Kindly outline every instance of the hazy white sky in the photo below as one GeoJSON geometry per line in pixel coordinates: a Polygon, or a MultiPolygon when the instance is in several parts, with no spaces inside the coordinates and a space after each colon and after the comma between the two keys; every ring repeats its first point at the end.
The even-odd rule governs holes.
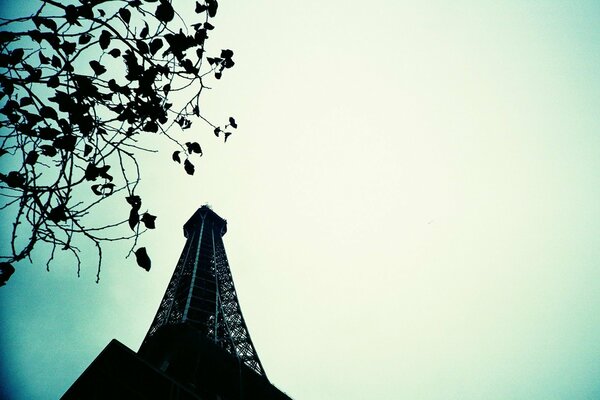
{"type": "Polygon", "coordinates": [[[235,65],[204,99],[204,113],[218,121],[233,115],[241,126],[225,145],[215,140],[211,130],[198,124],[184,134],[199,139],[206,153],[193,178],[170,160],[170,149],[145,161],[145,205],[158,214],[158,229],[143,238],[154,263],[148,274],[116,248],[106,263],[98,286],[92,260],[78,280],[71,265],[57,266],[48,274],[40,264],[20,265],[7,286],[0,289],[3,376],[16,400],[58,398],[113,337],[137,350],[149,326],[183,245],[182,225],[198,206],[208,202],[230,225],[224,240],[245,319],[270,381],[295,399],[421,399],[425,400],[590,399],[600,398],[600,200],[600,5],[594,1],[263,1],[241,2],[221,0],[211,45],[235,50],[235,65]]]}

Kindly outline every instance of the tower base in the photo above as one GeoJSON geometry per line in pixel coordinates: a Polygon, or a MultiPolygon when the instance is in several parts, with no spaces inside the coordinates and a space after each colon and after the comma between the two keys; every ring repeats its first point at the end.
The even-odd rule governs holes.
{"type": "Polygon", "coordinates": [[[139,400],[162,399],[197,400],[248,400],[252,399],[273,400],[292,400],[271,384],[264,376],[260,376],[233,357],[204,338],[200,332],[189,326],[180,325],[163,327],[136,353],[118,341],[113,339],[61,398],[67,400],[123,398],[139,400]]]}

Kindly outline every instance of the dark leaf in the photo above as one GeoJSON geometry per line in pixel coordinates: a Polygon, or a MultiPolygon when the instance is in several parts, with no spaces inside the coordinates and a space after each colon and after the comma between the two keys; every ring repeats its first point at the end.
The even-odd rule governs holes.
{"type": "Polygon", "coordinates": [[[26,33],[31,37],[32,41],[33,40],[39,44],[44,40],[46,40],[54,50],[58,50],[60,47],[60,40],[58,35],[54,33],[46,32],[41,33],[41,31],[33,30],[26,33]]]}
{"type": "Polygon", "coordinates": [[[233,56],[233,51],[228,49],[223,49],[221,52],[221,53],[220,57],[224,59],[231,59],[233,56]]]}
{"type": "Polygon", "coordinates": [[[25,182],[25,177],[21,174],[16,171],[11,171],[6,175],[0,174],[0,180],[6,183],[9,187],[16,188],[23,187],[23,186],[25,182]]]}
{"type": "Polygon", "coordinates": [[[54,54],[51,60],[51,65],[55,68],[60,68],[62,67],[62,63],[59,57],[55,55],[54,54]]]}
{"type": "Polygon", "coordinates": [[[48,215],[48,219],[57,224],[61,221],[66,221],[68,218],[66,213],[66,209],[64,205],[59,205],[51,210],[48,215]]]}
{"type": "Polygon", "coordinates": [[[42,145],[39,147],[42,151],[42,154],[46,156],[52,157],[56,155],[57,153],[57,151],[53,146],[49,145],[42,145]]]}
{"type": "Polygon", "coordinates": [[[30,65],[24,62],[22,63],[23,69],[30,75],[25,79],[32,82],[37,81],[41,78],[42,74],[42,70],[39,68],[34,68],[30,65]]]}
{"type": "Polygon", "coordinates": [[[33,102],[31,98],[29,97],[22,97],[19,102],[19,104],[21,107],[25,107],[25,106],[33,104],[33,102]]]}
{"type": "Polygon", "coordinates": [[[73,109],[75,105],[73,99],[70,95],[64,92],[57,90],[55,92],[55,96],[48,99],[50,101],[59,104],[59,111],[66,112],[73,109]]]}
{"type": "Polygon", "coordinates": [[[107,53],[109,54],[113,57],[116,58],[120,56],[121,55],[121,51],[119,49],[115,48],[111,50],[107,53]]]}
{"type": "Polygon", "coordinates": [[[213,30],[214,28],[215,27],[211,24],[207,22],[205,23],[204,24],[204,28],[207,30],[213,30]]]}
{"type": "Polygon", "coordinates": [[[73,79],[76,85],[75,85],[78,90],[80,95],[83,94],[86,96],[91,97],[98,99],[98,87],[93,82],[92,78],[86,76],[80,75],[73,75],[73,79]]]}
{"type": "Polygon", "coordinates": [[[47,140],[53,140],[61,133],[57,129],[49,127],[40,127],[38,131],[38,135],[40,139],[47,140]]]}
{"type": "Polygon", "coordinates": [[[112,91],[116,93],[118,93],[121,91],[121,87],[118,85],[114,79],[110,79],[108,82],[108,88],[112,91]]]}
{"type": "Polygon", "coordinates": [[[182,116],[175,121],[183,130],[188,129],[191,125],[191,121],[188,119],[182,116]]]}
{"type": "Polygon", "coordinates": [[[20,48],[18,48],[13,50],[10,54],[10,58],[9,60],[10,64],[15,65],[19,63],[23,58],[24,53],[24,49],[20,48]]]}
{"type": "Polygon", "coordinates": [[[226,142],[228,137],[233,133],[230,132],[225,132],[224,135],[224,142],[226,142]]]}
{"type": "MultiPolygon", "coordinates": [[[[79,16],[85,19],[90,20],[94,17],[92,6],[94,5],[87,3],[85,4],[84,4],[78,8],[78,12],[79,16]]],[[[82,3],[84,3],[83,0],[82,3]]]]}
{"type": "Polygon", "coordinates": [[[39,156],[39,155],[36,151],[32,150],[27,155],[25,161],[26,164],[33,165],[36,163],[39,156]]]}
{"type": "Polygon", "coordinates": [[[199,14],[207,10],[209,8],[205,5],[203,5],[198,2],[196,2],[195,12],[199,14]]]}
{"type": "MultiPolygon", "coordinates": [[[[195,43],[200,46],[203,46],[205,40],[208,38],[206,29],[198,29],[195,34],[194,37],[195,43]]],[[[203,49],[197,49],[197,53],[199,57],[200,57],[203,52],[203,49]]]]}
{"type": "Polygon", "coordinates": [[[236,122],[234,118],[233,117],[229,117],[229,125],[234,128],[237,129],[237,127],[238,127],[236,122]]]}
{"type": "Polygon", "coordinates": [[[125,8],[122,8],[118,10],[119,14],[119,15],[123,20],[126,24],[129,24],[131,16],[131,12],[125,8]]]}
{"type": "Polygon", "coordinates": [[[218,138],[220,131],[221,133],[221,131],[220,127],[216,127],[214,130],[215,137],[216,135],[218,138]]]}
{"type": "Polygon", "coordinates": [[[133,209],[137,211],[138,210],[141,208],[142,201],[140,197],[136,195],[134,195],[126,197],[126,201],[131,205],[133,209]]]}
{"type": "Polygon", "coordinates": [[[155,94],[154,85],[158,74],[158,70],[154,66],[142,71],[142,74],[139,80],[139,88],[137,92],[143,95],[151,97],[155,94]]]}
{"type": "Polygon", "coordinates": [[[199,143],[195,142],[188,142],[184,144],[186,144],[187,150],[189,154],[196,153],[202,155],[202,151],[200,146],[199,143]]]}
{"type": "Polygon", "coordinates": [[[29,76],[25,79],[30,82],[35,82],[39,81],[42,75],[42,70],[39,68],[34,68],[28,64],[24,63],[23,62],[23,67],[29,74],[29,76]]]}
{"type": "Polygon", "coordinates": [[[52,88],[56,88],[60,86],[60,81],[58,75],[53,75],[48,79],[46,83],[48,87],[52,88]]]}
{"type": "Polygon", "coordinates": [[[151,270],[151,261],[148,255],[145,247],[141,247],[135,251],[136,259],[136,261],[138,265],[139,266],[147,271],[151,270]]]}
{"type": "Polygon", "coordinates": [[[70,135],[64,135],[55,139],[53,143],[54,147],[58,149],[62,149],[68,151],[74,151],[76,143],[76,136],[70,135]]]}
{"type": "Polygon", "coordinates": [[[215,72],[215,77],[216,79],[220,79],[222,77],[222,73],[220,72],[215,72]]]}
{"type": "Polygon", "coordinates": [[[79,128],[80,133],[84,136],[87,136],[91,134],[93,130],[94,126],[94,120],[92,116],[88,115],[84,115],[79,118],[78,118],[76,122],[79,128]]]}
{"type": "Polygon", "coordinates": [[[14,114],[10,114],[9,116],[8,114],[8,119],[11,124],[15,124],[19,123],[21,118],[18,115],[14,114]]]}
{"type": "Polygon", "coordinates": [[[68,134],[72,133],[72,127],[69,122],[68,122],[63,118],[61,118],[58,122],[59,126],[65,134],[70,133],[68,134]]]}
{"type": "Polygon", "coordinates": [[[94,193],[99,196],[108,196],[112,194],[114,190],[115,185],[111,183],[105,183],[107,184],[102,184],[92,185],[91,188],[94,193]]]}
{"type": "Polygon", "coordinates": [[[151,54],[154,55],[159,49],[163,47],[163,42],[160,38],[156,38],[151,41],[149,48],[151,54]]]}
{"type": "Polygon", "coordinates": [[[170,67],[166,65],[157,65],[156,68],[157,71],[163,76],[168,78],[171,74],[174,71],[171,71],[170,67]]]}
{"type": "Polygon", "coordinates": [[[177,162],[180,163],[181,163],[180,156],[179,157],[180,151],[175,151],[172,155],[172,159],[177,162]]]}
{"type": "Polygon", "coordinates": [[[141,54],[146,54],[150,51],[148,46],[147,43],[142,40],[137,40],[136,42],[136,46],[138,50],[141,54]]]}
{"type": "Polygon", "coordinates": [[[32,19],[38,29],[40,26],[44,26],[49,29],[53,31],[57,31],[57,26],[56,22],[52,19],[40,17],[33,17],[32,19]]]}
{"type": "Polygon", "coordinates": [[[97,76],[101,75],[107,71],[105,67],[97,61],[93,60],[94,61],[90,61],[89,64],[97,76]]]}
{"type": "Polygon", "coordinates": [[[159,127],[158,126],[156,122],[151,120],[152,121],[149,121],[144,125],[143,130],[149,132],[158,132],[159,127]]]}
{"type": "Polygon", "coordinates": [[[125,63],[127,68],[127,72],[126,79],[131,81],[138,80],[144,71],[143,67],[139,65],[138,60],[134,53],[130,50],[126,50],[124,56],[123,54],[123,59],[125,63]]]}
{"type": "Polygon", "coordinates": [[[128,221],[129,225],[132,230],[135,230],[136,225],[139,223],[139,217],[138,210],[134,208],[133,207],[130,211],[130,213],[128,221]]]}
{"type": "Polygon", "coordinates": [[[74,24],[79,25],[80,25],[77,20],[78,16],[77,8],[73,5],[67,5],[65,9],[65,18],[68,23],[72,25],[74,24]]]}
{"type": "Polygon", "coordinates": [[[184,59],[181,63],[186,72],[192,74],[197,75],[199,71],[198,68],[194,67],[193,63],[188,59],[184,59]]]}
{"type": "Polygon", "coordinates": [[[92,38],[92,36],[88,34],[84,34],[80,36],[78,42],[80,45],[84,45],[90,42],[92,38]]]}
{"type": "Polygon", "coordinates": [[[219,3],[215,0],[207,0],[208,9],[208,13],[211,18],[215,16],[217,12],[218,4],[219,3]]]}
{"type": "Polygon", "coordinates": [[[57,31],[57,27],[58,28],[56,23],[53,19],[45,18],[41,18],[42,20],[41,25],[42,25],[53,31],[57,31]]]}
{"type": "Polygon", "coordinates": [[[101,177],[110,181],[114,180],[113,179],[113,177],[109,174],[106,172],[110,169],[110,165],[104,165],[104,166],[100,168],[100,172],[99,173],[100,177],[101,177]]]}
{"type": "Polygon", "coordinates": [[[145,24],[144,27],[140,33],[140,38],[144,39],[145,38],[147,37],[149,32],[149,28],[147,22],[143,23],[145,24]]]}
{"type": "Polygon", "coordinates": [[[114,79],[110,79],[108,83],[108,85],[109,89],[115,93],[119,93],[123,94],[127,96],[131,93],[131,91],[129,87],[125,86],[122,87],[117,84],[114,79]]]}
{"type": "Polygon", "coordinates": [[[14,91],[14,86],[12,82],[8,81],[3,81],[2,84],[4,91],[8,96],[11,96],[14,91]]]}
{"type": "Polygon", "coordinates": [[[170,3],[166,0],[160,0],[160,3],[155,13],[155,17],[160,21],[167,23],[171,21],[174,17],[174,11],[170,3]]]}
{"type": "Polygon", "coordinates": [[[49,63],[50,62],[49,58],[47,58],[41,51],[38,53],[40,64],[44,64],[44,65],[49,63]]]}
{"type": "Polygon", "coordinates": [[[142,216],[141,220],[144,224],[146,228],[151,229],[155,229],[155,224],[156,216],[154,216],[148,213],[144,213],[142,216]]]}
{"type": "Polygon", "coordinates": [[[86,168],[84,176],[86,180],[91,181],[95,181],[99,177],[112,181],[113,177],[107,173],[110,168],[110,165],[105,165],[101,167],[97,167],[94,163],[89,163],[86,168]]]}
{"type": "Polygon", "coordinates": [[[51,107],[47,106],[43,106],[40,110],[40,116],[47,119],[52,119],[57,120],[58,118],[57,112],[51,107]]]}
{"type": "MultiPolygon", "coordinates": [[[[38,30],[32,30],[28,32],[29,36],[37,43],[40,44],[47,35],[53,35],[50,33],[46,32],[42,33],[38,30]]],[[[1,32],[2,36],[4,36],[5,32],[1,32]]],[[[53,48],[58,44],[54,43],[53,48]]],[[[10,39],[4,39],[7,40],[12,40],[12,38],[10,39]]],[[[4,40],[0,40],[2,42],[4,42],[4,40]]]]}
{"type": "MultiPolygon", "coordinates": [[[[26,110],[25,109],[21,109],[21,113],[26,117],[27,121],[27,128],[24,130],[27,130],[40,122],[44,120],[37,114],[30,113],[26,110]]],[[[35,132],[31,132],[31,136],[36,136],[35,132]]]]}
{"type": "Polygon", "coordinates": [[[235,65],[234,61],[230,58],[224,59],[223,66],[228,69],[233,67],[235,65]]]}
{"type": "Polygon", "coordinates": [[[60,46],[66,55],[70,55],[74,53],[76,50],[76,43],[67,41],[65,40],[60,46]]]}
{"type": "Polygon", "coordinates": [[[233,51],[228,49],[225,49],[221,51],[221,56],[223,59],[223,64],[222,62],[223,67],[228,68],[226,69],[232,68],[235,64],[233,60],[232,59],[233,55],[233,51]]]}
{"type": "Polygon", "coordinates": [[[9,263],[5,262],[0,262],[0,287],[5,285],[8,280],[10,279],[11,275],[15,272],[15,268],[9,263]]]}
{"type": "Polygon", "coordinates": [[[187,174],[192,175],[193,175],[195,171],[195,167],[194,166],[190,161],[186,159],[184,163],[184,168],[187,174]]]}
{"type": "Polygon", "coordinates": [[[19,108],[19,103],[14,100],[9,100],[4,106],[1,111],[3,113],[7,115],[11,113],[15,110],[19,108]]]}
{"type": "Polygon", "coordinates": [[[85,171],[85,179],[89,181],[93,181],[97,179],[99,176],[99,168],[97,168],[95,164],[91,163],[89,163],[85,171]]]}
{"type": "Polygon", "coordinates": [[[180,61],[184,56],[184,52],[188,49],[197,45],[196,40],[191,36],[186,35],[181,31],[176,34],[165,34],[164,37],[167,42],[169,47],[164,54],[171,52],[180,61]]]}
{"type": "Polygon", "coordinates": [[[109,31],[105,30],[103,30],[100,36],[99,41],[99,42],[101,49],[105,50],[109,46],[112,35],[109,31]]]}
{"type": "Polygon", "coordinates": [[[91,152],[93,149],[93,147],[91,145],[87,144],[85,144],[84,151],[84,157],[88,156],[91,152]]]}

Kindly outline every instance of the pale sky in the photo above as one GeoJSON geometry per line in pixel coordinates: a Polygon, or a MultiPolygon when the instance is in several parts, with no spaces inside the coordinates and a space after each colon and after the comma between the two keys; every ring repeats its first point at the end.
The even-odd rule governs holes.
{"type": "Polygon", "coordinates": [[[204,96],[204,114],[217,121],[234,115],[240,127],[224,146],[200,121],[183,134],[202,143],[205,155],[191,178],[169,159],[172,149],[166,141],[154,142],[167,150],[144,160],[143,204],[158,215],[157,229],[141,239],[153,260],[152,271],[145,272],[117,245],[105,260],[100,283],[95,285],[95,260],[90,260],[78,279],[72,265],[55,265],[48,274],[40,261],[20,264],[7,286],[0,288],[3,381],[15,400],[59,398],[113,337],[137,351],[153,318],[184,243],[181,226],[205,202],[229,222],[224,240],[244,316],[261,361],[272,383],[296,400],[415,399],[419,400],[596,399],[600,397],[600,122],[600,5],[594,1],[261,1],[244,2],[221,0],[210,43],[215,49],[232,48],[236,65],[204,96]]]}

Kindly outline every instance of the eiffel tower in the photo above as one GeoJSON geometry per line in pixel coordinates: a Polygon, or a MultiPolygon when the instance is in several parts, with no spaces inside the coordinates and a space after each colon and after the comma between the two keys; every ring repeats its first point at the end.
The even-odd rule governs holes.
{"type": "Polygon", "coordinates": [[[172,325],[189,324],[197,329],[215,344],[237,358],[244,364],[258,374],[267,377],[253,345],[241,311],[221,236],[226,233],[227,223],[207,206],[201,206],[184,226],[184,235],[187,240],[176,268],[162,300],[155,318],[144,341],[143,347],[161,327],[172,325]]]}
{"type": "Polygon", "coordinates": [[[227,222],[207,206],[201,206],[183,226],[186,243],[154,319],[138,352],[134,352],[116,340],[111,341],[64,395],[63,399],[132,398],[139,399],[240,400],[244,399],[285,400],[291,399],[269,382],[250,337],[237,297],[222,238],[227,229],[227,222]]]}

